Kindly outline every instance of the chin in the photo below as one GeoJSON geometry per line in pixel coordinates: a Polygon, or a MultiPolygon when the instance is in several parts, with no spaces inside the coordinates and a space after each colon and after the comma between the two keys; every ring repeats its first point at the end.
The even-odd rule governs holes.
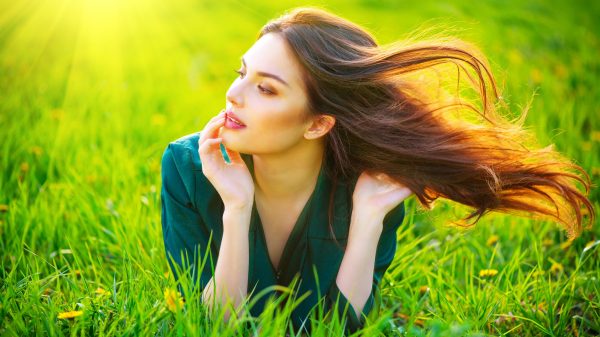
{"type": "Polygon", "coordinates": [[[243,147],[239,146],[239,141],[238,141],[229,135],[225,132],[223,132],[220,136],[222,139],[222,143],[227,149],[238,152],[243,153],[243,147]]]}

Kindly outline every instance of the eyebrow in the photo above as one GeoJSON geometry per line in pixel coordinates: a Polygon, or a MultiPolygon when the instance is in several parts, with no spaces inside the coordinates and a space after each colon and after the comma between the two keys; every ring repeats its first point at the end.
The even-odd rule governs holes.
{"type": "MultiPolygon", "coordinates": [[[[272,78],[276,80],[289,87],[291,86],[288,83],[278,76],[273,74],[259,71],[260,72],[256,72],[259,76],[272,78]]],[[[246,63],[243,57],[242,56],[241,60],[245,68],[246,67],[247,67],[246,63]]]]}

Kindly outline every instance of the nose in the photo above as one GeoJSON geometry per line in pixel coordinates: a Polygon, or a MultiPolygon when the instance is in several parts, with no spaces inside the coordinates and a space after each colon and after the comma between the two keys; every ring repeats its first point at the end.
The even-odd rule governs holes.
{"type": "Polygon", "coordinates": [[[235,81],[229,88],[226,93],[226,102],[230,103],[235,106],[239,106],[243,104],[243,100],[241,90],[241,85],[239,85],[238,81],[235,81]]]}

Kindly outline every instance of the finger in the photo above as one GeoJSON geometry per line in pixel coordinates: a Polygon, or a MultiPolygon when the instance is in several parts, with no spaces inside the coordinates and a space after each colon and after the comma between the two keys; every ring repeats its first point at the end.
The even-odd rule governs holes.
{"type": "Polygon", "coordinates": [[[205,130],[215,125],[216,124],[220,123],[222,120],[224,123],[225,119],[225,117],[224,115],[220,115],[212,119],[205,125],[204,130],[205,130]]]}
{"type": "Polygon", "coordinates": [[[238,164],[244,162],[239,152],[231,150],[226,148],[227,152],[232,163],[234,163],[238,164]]]}
{"type": "Polygon", "coordinates": [[[198,151],[200,155],[210,155],[211,147],[215,147],[213,146],[218,145],[222,142],[222,138],[210,138],[212,139],[208,139],[199,146],[199,150],[198,151]]]}
{"type": "Polygon", "coordinates": [[[377,177],[377,179],[379,179],[381,181],[396,185],[401,185],[387,174],[385,173],[379,173],[377,177]]]}
{"type": "Polygon", "coordinates": [[[210,138],[214,138],[218,136],[218,129],[225,124],[225,117],[220,117],[220,118],[213,120],[210,121],[205,127],[202,131],[198,143],[201,144],[205,141],[210,138]]]}
{"type": "MultiPolygon", "coordinates": [[[[207,123],[204,128],[200,133],[201,138],[202,136],[203,135],[207,133],[203,131],[207,129],[207,128],[210,125],[215,122],[222,118],[225,118],[225,114],[226,110],[224,109],[222,109],[218,114],[210,119],[207,123]]],[[[207,137],[203,138],[206,139],[206,138],[207,137]]]]}
{"type": "Polygon", "coordinates": [[[213,120],[217,119],[221,117],[225,117],[226,110],[224,109],[222,109],[219,113],[212,118],[210,119],[213,120]]]}
{"type": "Polygon", "coordinates": [[[407,187],[403,187],[396,190],[392,193],[396,199],[397,198],[401,201],[405,200],[407,198],[412,195],[412,191],[408,188],[407,187]]]}

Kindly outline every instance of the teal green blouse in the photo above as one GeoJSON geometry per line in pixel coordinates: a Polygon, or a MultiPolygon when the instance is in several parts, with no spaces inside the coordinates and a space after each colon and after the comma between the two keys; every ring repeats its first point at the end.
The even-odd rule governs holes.
{"type": "MultiPolygon", "coordinates": [[[[253,206],[249,231],[249,264],[248,289],[251,297],[274,285],[288,286],[294,278],[298,277],[298,296],[309,293],[292,314],[292,321],[295,328],[303,327],[308,330],[311,324],[307,320],[310,311],[324,296],[325,310],[333,309],[337,300],[339,314],[346,319],[348,331],[355,331],[364,324],[364,318],[373,308],[377,288],[384,273],[392,261],[396,247],[396,231],[405,216],[404,203],[400,204],[385,216],[383,230],[377,248],[372,291],[362,311],[363,315],[357,317],[349,302],[339,289],[335,281],[346,245],[352,208],[352,193],[358,177],[350,181],[339,181],[334,196],[335,217],[332,225],[335,240],[328,224],[328,202],[333,183],[322,166],[315,188],[294,226],[285,246],[280,261],[280,269],[276,270],[270,260],[260,218],[255,205],[253,206]]],[[[179,277],[175,263],[179,269],[191,268],[195,284],[203,289],[210,279],[217,260],[223,229],[222,217],[224,205],[217,191],[203,174],[198,151],[199,134],[195,133],[171,142],[164,152],[162,159],[161,217],[164,242],[168,260],[175,277],[179,277]],[[199,271],[200,263],[208,252],[211,260],[199,271]]],[[[255,317],[261,313],[269,296],[261,296],[249,311],[255,317]]],[[[253,172],[252,155],[242,155],[252,174],[253,172]]]]}

